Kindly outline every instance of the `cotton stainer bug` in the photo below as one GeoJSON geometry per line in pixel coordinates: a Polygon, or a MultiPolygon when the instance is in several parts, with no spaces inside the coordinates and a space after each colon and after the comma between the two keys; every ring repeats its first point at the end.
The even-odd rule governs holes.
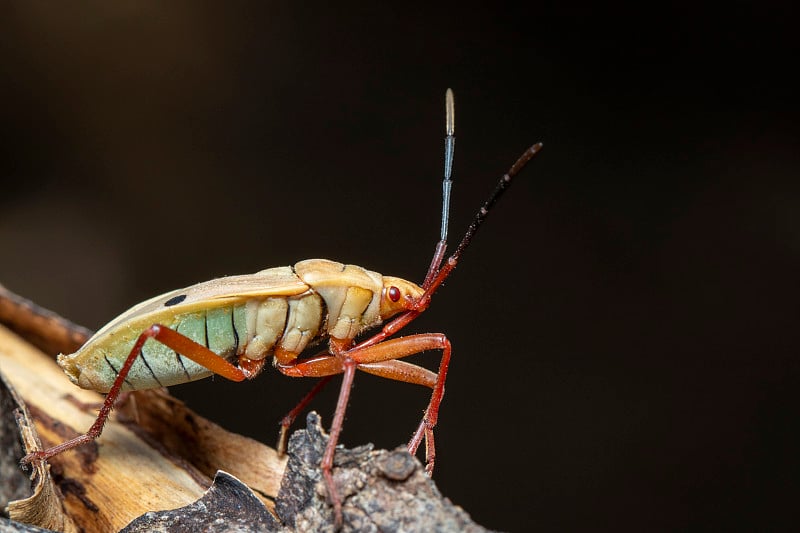
{"type": "Polygon", "coordinates": [[[333,375],[344,374],[326,450],[320,463],[337,524],[341,524],[341,503],[332,476],[333,459],[356,369],[394,380],[422,385],[433,390],[422,421],[406,447],[413,455],[424,438],[426,443],[426,472],[432,473],[435,459],[434,434],[452,348],[444,333],[424,333],[389,339],[428,308],[432,295],[453,270],[488,213],[514,177],[542,146],[540,142],[526,150],[503,177],[476,215],[454,253],[444,261],[448,229],[452,161],[454,152],[454,108],[452,91],[446,91],[446,127],[441,236],[422,285],[350,265],[319,259],[304,260],[292,266],[272,268],[254,274],[221,278],[158,296],[128,310],[100,330],[74,354],[58,356],[58,363],[77,386],[107,394],[97,418],[87,433],[44,451],[33,451],[23,458],[23,463],[46,459],[99,437],[115,401],[122,391],[175,385],[217,374],[234,381],[254,378],[263,368],[270,355],[277,370],[286,376],[323,378],[283,421],[278,450],[284,449],[287,429],[296,415],[333,375]],[[442,358],[437,373],[399,359],[428,350],[442,350],[442,358]],[[309,358],[299,359],[307,347],[327,338],[328,350],[309,358]],[[392,318],[379,332],[356,344],[356,337],[392,318]]]}

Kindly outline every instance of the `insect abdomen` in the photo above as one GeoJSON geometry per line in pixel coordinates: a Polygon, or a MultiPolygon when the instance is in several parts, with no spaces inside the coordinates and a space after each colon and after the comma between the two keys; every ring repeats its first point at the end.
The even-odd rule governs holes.
{"type": "MultiPolygon", "coordinates": [[[[95,342],[91,340],[75,354],[60,355],[57,360],[72,381],[83,388],[104,392],[108,391],[141,332],[152,324],[136,325],[112,332],[95,342]]],[[[175,330],[227,359],[231,358],[238,350],[239,334],[236,329],[244,330],[244,306],[222,306],[209,309],[178,314],[158,322],[175,330]]],[[[136,390],[174,385],[203,378],[212,374],[209,370],[156,341],[149,339],[144,344],[141,355],[135,360],[123,386],[123,390],[136,390]]]]}
{"type": "MultiPolygon", "coordinates": [[[[168,326],[226,359],[230,360],[237,354],[240,336],[246,333],[244,323],[244,306],[224,306],[201,311],[177,315],[173,323],[168,326]]],[[[134,363],[126,381],[128,387],[139,389],[168,386],[204,378],[212,374],[209,370],[153,339],[149,339],[144,345],[141,354],[134,363]]],[[[122,348],[119,361],[123,362],[134,345],[131,341],[122,348]]]]}
{"type": "MultiPolygon", "coordinates": [[[[299,296],[283,297],[251,298],[242,303],[178,314],[159,322],[200,344],[236,365],[238,355],[256,360],[271,356],[276,346],[298,353],[319,337],[323,320],[323,305],[321,297],[311,290],[299,296]]],[[[90,342],[75,354],[59,356],[59,363],[73,382],[82,387],[100,392],[108,391],[141,332],[151,324],[136,325],[103,338],[104,342],[94,343],[90,342]]],[[[148,339],[126,378],[123,390],[137,390],[175,385],[208,377],[213,372],[152,339],[148,339]]]]}

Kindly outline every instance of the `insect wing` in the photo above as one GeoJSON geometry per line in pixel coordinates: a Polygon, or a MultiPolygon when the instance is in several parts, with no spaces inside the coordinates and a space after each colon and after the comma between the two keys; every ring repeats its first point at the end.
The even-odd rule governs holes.
{"type": "Polygon", "coordinates": [[[226,305],[234,305],[252,298],[275,296],[294,296],[305,292],[310,288],[296,276],[290,267],[279,267],[264,270],[254,274],[219,278],[160,295],[135,306],[119,316],[100,330],[87,344],[90,344],[121,327],[135,327],[141,323],[146,327],[163,321],[175,315],[210,309],[226,305]]]}

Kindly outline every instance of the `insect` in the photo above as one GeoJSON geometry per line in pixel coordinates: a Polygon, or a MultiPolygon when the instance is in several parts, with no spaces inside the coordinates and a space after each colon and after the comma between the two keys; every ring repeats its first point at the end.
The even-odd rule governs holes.
{"type": "Polygon", "coordinates": [[[44,460],[99,437],[116,399],[122,391],[176,385],[216,374],[235,381],[255,378],[263,369],[270,355],[277,370],[286,376],[322,378],[307,396],[283,419],[278,448],[284,450],[288,428],[295,417],[334,375],[344,374],[328,442],[320,465],[338,526],[341,522],[341,501],[333,481],[332,465],[356,369],[389,379],[422,385],[433,391],[421,422],[406,447],[414,455],[424,438],[426,445],[426,471],[431,474],[435,463],[434,434],[452,350],[448,338],[442,333],[419,333],[400,338],[390,338],[427,309],[433,294],[450,274],[491,209],[519,171],[543,147],[540,142],[527,149],[502,178],[475,217],[453,254],[445,260],[447,241],[452,168],[455,140],[453,93],[448,89],[446,96],[446,126],[441,235],[422,285],[353,266],[322,259],[305,260],[290,266],[267,269],[254,274],[221,278],[162,295],[133,307],[101,329],[73,354],[58,356],[58,363],[77,386],[108,394],[94,423],[85,434],[46,450],[30,452],[21,462],[44,460]],[[441,359],[437,373],[400,359],[428,350],[441,350],[441,359]],[[322,340],[328,340],[327,350],[314,356],[301,358],[306,349],[322,340]],[[357,343],[358,336],[382,324],[381,330],[357,343]]]}

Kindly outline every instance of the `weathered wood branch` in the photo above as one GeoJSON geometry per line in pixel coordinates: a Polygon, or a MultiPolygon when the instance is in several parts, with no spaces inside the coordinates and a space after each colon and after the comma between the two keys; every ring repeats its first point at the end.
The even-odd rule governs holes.
{"type": "MultiPolygon", "coordinates": [[[[327,440],[316,414],[309,415],[308,429],[295,432],[290,441],[289,464],[266,445],[229,432],[199,416],[163,390],[132,392],[109,420],[99,441],[52,458],[48,466],[38,465],[26,475],[17,463],[27,450],[54,445],[85,431],[92,423],[103,396],[74,387],[53,360],[0,325],[0,503],[13,521],[0,521],[0,531],[29,531],[20,522],[61,531],[145,531],[156,529],[167,531],[228,530],[249,531],[332,531],[332,509],[328,503],[318,466],[327,440]]],[[[380,530],[413,531],[482,531],[463,511],[442,497],[417,460],[402,450],[374,452],[371,445],[337,452],[334,475],[344,502],[344,531],[380,530]]],[[[64,325],[55,314],[34,327],[37,344],[50,347],[74,344],[78,339],[62,330],[64,325]],[[60,330],[51,337],[48,329],[60,330]]],[[[14,329],[26,332],[25,321],[14,329]]]]}

